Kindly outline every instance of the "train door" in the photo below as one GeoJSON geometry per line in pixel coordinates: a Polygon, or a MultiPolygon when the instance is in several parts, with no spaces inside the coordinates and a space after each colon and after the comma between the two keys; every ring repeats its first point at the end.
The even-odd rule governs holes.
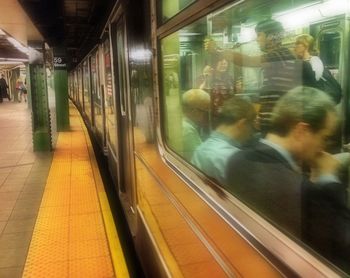
{"type": "Polygon", "coordinates": [[[80,64],[78,67],[78,104],[81,108],[82,111],[84,111],[84,103],[83,86],[83,80],[82,67],[80,64]]]}
{"type": "Polygon", "coordinates": [[[119,188],[119,193],[130,224],[133,232],[133,227],[136,222],[135,211],[136,197],[134,188],[135,184],[134,179],[134,163],[132,133],[132,117],[129,82],[128,61],[127,48],[126,31],[125,18],[123,14],[118,20],[113,23],[111,28],[113,52],[114,67],[117,102],[117,116],[119,120],[118,126],[119,138],[119,176],[118,180],[119,188]]]}
{"type": "Polygon", "coordinates": [[[107,36],[104,40],[102,45],[103,59],[103,79],[104,85],[100,87],[103,90],[104,100],[105,137],[108,154],[108,158],[111,164],[117,160],[117,151],[118,141],[116,127],[117,129],[116,120],[116,113],[115,96],[113,90],[112,64],[111,51],[110,38],[107,36]]]}
{"type": "Polygon", "coordinates": [[[317,44],[320,52],[319,55],[324,64],[325,67],[330,70],[332,74],[338,81],[341,85],[342,89],[342,102],[338,108],[343,116],[344,121],[342,129],[342,139],[343,143],[348,143],[350,137],[349,116],[349,107],[348,103],[349,99],[348,86],[348,78],[346,73],[349,72],[348,63],[348,55],[346,51],[349,39],[348,31],[348,21],[343,15],[329,20],[314,24],[310,26],[310,32],[313,37],[316,38],[317,44]]]}
{"type": "Polygon", "coordinates": [[[98,89],[97,82],[97,66],[96,57],[97,55],[95,50],[89,58],[90,74],[90,78],[91,98],[91,126],[94,131],[95,131],[95,100],[97,97],[97,87],[98,89]]]}

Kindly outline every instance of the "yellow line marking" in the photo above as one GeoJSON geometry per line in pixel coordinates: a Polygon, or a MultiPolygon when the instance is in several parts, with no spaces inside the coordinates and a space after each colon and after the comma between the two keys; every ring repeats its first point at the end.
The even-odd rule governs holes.
{"type": "Polygon", "coordinates": [[[107,196],[104,190],[104,187],[100,173],[94,153],[88,133],[84,124],[82,124],[87,144],[94,177],[98,193],[100,204],[105,225],[106,232],[110,249],[114,270],[117,277],[126,278],[130,277],[118,234],[114,220],[112,215],[107,196]]]}

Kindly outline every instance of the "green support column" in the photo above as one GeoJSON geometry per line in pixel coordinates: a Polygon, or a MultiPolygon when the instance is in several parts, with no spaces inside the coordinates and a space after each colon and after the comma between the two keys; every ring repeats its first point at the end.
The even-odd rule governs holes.
{"type": "Polygon", "coordinates": [[[56,113],[57,131],[65,131],[69,130],[70,123],[69,122],[69,114],[68,91],[68,77],[65,60],[65,53],[64,49],[58,48],[54,48],[54,85],[56,105],[56,113]]]}
{"type": "Polygon", "coordinates": [[[46,82],[46,75],[42,52],[43,50],[43,42],[29,42],[28,44],[32,49],[29,53],[28,75],[27,80],[30,93],[32,113],[33,141],[33,147],[34,151],[51,151],[52,147],[51,140],[51,134],[50,115],[48,103],[48,96],[46,82]]]}

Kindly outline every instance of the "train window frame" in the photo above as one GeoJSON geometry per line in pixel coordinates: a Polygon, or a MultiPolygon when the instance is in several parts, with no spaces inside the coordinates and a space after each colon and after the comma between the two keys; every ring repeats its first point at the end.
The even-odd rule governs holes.
{"type": "MultiPolygon", "coordinates": [[[[160,1],[159,2],[157,16],[159,23],[160,21],[162,25],[163,24],[170,20],[170,19],[174,17],[180,13],[184,10],[188,8],[189,6],[193,4],[197,1],[200,1],[198,0],[187,0],[188,2],[184,7],[180,8],[175,12],[171,13],[169,17],[168,18],[164,18],[164,9],[163,11],[164,2],[169,1],[173,1],[171,0],[162,0],[160,1]]],[[[176,0],[179,1],[181,0],[176,0]]]]}
{"type": "MultiPolygon", "coordinates": [[[[207,178],[205,174],[199,171],[166,144],[164,125],[164,94],[162,91],[163,84],[162,75],[161,51],[157,51],[159,53],[153,59],[154,66],[153,71],[156,77],[155,84],[155,88],[157,96],[157,108],[159,111],[157,119],[157,131],[158,142],[161,154],[170,167],[174,170],[176,174],[183,178],[188,185],[217,211],[233,228],[237,230],[254,246],[263,253],[267,250],[268,256],[282,257],[281,262],[291,268],[296,270],[304,268],[299,274],[312,273],[315,275],[323,275],[330,276],[343,274],[343,273],[315,251],[308,248],[303,244],[299,244],[296,240],[289,237],[283,232],[271,224],[256,212],[247,206],[241,201],[221,188],[220,191],[224,192],[226,198],[229,202],[225,201],[218,194],[218,186],[207,178]]],[[[245,1],[215,1],[216,5],[199,10],[195,12],[189,9],[203,2],[199,1],[185,9],[162,25],[152,24],[152,32],[157,35],[152,42],[154,50],[161,50],[161,40],[166,37],[178,31],[182,28],[196,21],[204,16],[216,11],[224,5],[229,3],[233,6],[245,1]],[[187,20],[182,20],[186,14],[187,20]]],[[[152,12],[155,13],[154,2],[152,12]]],[[[213,3],[214,5],[214,1],[205,1],[213,3]]]]}

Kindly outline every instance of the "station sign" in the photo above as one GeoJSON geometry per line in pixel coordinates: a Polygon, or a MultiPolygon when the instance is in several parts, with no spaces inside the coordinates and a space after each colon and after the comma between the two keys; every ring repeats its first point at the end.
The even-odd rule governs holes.
{"type": "Polygon", "coordinates": [[[66,58],[64,57],[54,57],[53,59],[54,69],[58,69],[56,70],[62,69],[66,69],[67,67],[66,62],[66,58]]]}

